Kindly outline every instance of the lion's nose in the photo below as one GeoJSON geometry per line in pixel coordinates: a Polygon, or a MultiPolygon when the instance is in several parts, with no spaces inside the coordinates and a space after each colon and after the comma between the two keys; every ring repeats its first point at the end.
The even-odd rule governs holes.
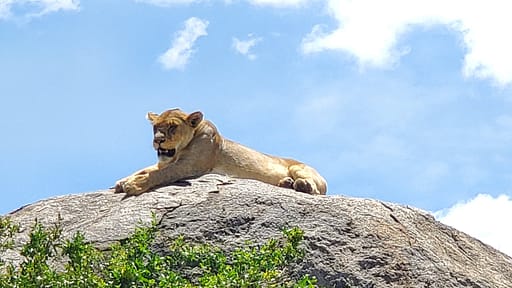
{"type": "Polygon", "coordinates": [[[157,132],[154,136],[154,142],[158,144],[160,144],[164,142],[165,140],[165,135],[163,133],[157,132]]]}

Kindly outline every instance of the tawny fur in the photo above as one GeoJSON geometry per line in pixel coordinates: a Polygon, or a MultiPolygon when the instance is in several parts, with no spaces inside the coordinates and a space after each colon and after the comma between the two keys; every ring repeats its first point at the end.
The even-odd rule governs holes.
{"type": "Polygon", "coordinates": [[[153,125],[154,131],[154,138],[153,145],[159,156],[159,162],[116,182],[115,191],[129,195],[138,195],[160,186],[184,179],[196,177],[210,173],[221,174],[239,178],[253,179],[274,185],[284,187],[311,194],[324,195],[327,188],[325,179],[313,168],[295,160],[277,157],[261,153],[222,137],[211,122],[204,120],[201,111],[187,114],[178,109],[171,109],[159,115],[149,112],[147,117],[153,125]]]}

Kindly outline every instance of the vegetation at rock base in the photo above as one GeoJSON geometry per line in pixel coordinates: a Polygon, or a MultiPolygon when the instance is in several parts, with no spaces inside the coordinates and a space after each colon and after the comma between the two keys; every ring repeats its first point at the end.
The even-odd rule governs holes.
{"type": "MultiPolygon", "coordinates": [[[[306,274],[297,280],[290,279],[286,272],[290,264],[299,261],[305,255],[299,245],[303,239],[303,231],[297,228],[283,230],[283,238],[270,240],[259,246],[247,244],[228,253],[210,245],[202,244],[188,244],[183,236],[173,240],[165,256],[156,253],[151,249],[158,234],[155,219],[150,226],[138,226],[132,235],[119,243],[114,244],[106,251],[99,250],[86,241],[82,233],[78,232],[70,239],[64,241],[61,236],[62,230],[58,224],[52,227],[45,227],[36,221],[29,235],[29,241],[22,246],[21,253],[24,259],[20,265],[16,266],[0,260],[0,287],[148,287],[315,287],[316,280],[306,274]],[[65,263],[60,266],[55,263],[65,263]]],[[[20,229],[6,218],[0,218],[0,253],[13,247],[13,237],[20,229]]]]}

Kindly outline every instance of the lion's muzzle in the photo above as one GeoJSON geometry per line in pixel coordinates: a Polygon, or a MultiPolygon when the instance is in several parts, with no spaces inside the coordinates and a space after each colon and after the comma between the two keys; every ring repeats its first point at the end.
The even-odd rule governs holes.
{"type": "Polygon", "coordinates": [[[166,149],[158,148],[157,151],[158,157],[161,158],[172,158],[175,154],[176,153],[176,149],[166,149]]]}

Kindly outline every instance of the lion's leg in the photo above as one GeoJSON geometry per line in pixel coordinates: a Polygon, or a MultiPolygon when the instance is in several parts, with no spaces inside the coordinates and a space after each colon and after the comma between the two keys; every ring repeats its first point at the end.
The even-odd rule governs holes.
{"type": "Polygon", "coordinates": [[[117,181],[114,188],[116,193],[125,193],[128,195],[138,195],[143,193],[149,190],[153,187],[158,184],[154,176],[157,174],[159,169],[157,165],[153,165],[138,171],[129,176],[117,181]]]}
{"type": "Polygon", "coordinates": [[[293,189],[300,192],[317,195],[324,195],[326,192],[326,184],[324,179],[312,168],[304,164],[300,163],[289,166],[289,171],[290,175],[293,180],[293,189]]]}
{"type": "Polygon", "coordinates": [[[115,188],[115,193],[125,193],[130,196],[135,195],[139,195],[160,186],[176,182],[176,181],[192,177],[203,175],[210,171],[208,163],[204,163],[204,159],[189,157],[185,154],[181,159],[173,163],[165,165],[154,165],[141,170],[117,182],[115,188]]]}
{"type": "Polygon", "coordinates": [[[182,179],[199,176],[204,174],[207,172],[207,168],[203,168],[197,165],[192,165],[188,160],[175,162],[169,165],[163,166],[154,165],[139,171],[117,182],[115,188],[115,193],[125,193],[130,196],[138,195],[151,190],[159,186],[170,184],[182,179]]]}

